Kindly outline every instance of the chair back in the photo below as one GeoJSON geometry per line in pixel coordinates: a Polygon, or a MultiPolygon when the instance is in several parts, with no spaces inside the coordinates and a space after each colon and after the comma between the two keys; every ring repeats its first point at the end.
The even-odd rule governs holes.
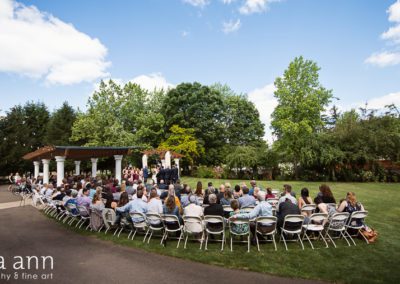
{"type": "Polygon", "coordinates": [[[176,215],[168,214],[164,214],[162,217],[162,218],[164,225],[166,231],[172,231],[172,232],[181,230],[181,225],[179,219],[176,215]]]}
{"type": "Polygon", "coordinates": [[[350,216],[348,220],[348,225],[350,226],[357,227],[361,227],[362,224],[364,220],[367,216],[368,215],[368,211],[354,211],[350,216]]]}
{"type": "Polygon", "coordinates": [[[82,205],[78,205],[77,208],[79,212],[82,217],[88,217],[90,216],[90,212],[89,211],[86,207],[82,205]]]}
{"type": "Polygon", "coordinates": [[[67,211],[73,216],[79,216],[80,214],[79,215],[77,207],[76,205],[72,203],[68,203],[66,206],[67,211]],[[75,214],[74,212],[75,210],[75,214]]]}
{"type": "Polygon", "coordinates": [[[328,230],[339,231],[343,231],[348,220],[350,215],[348,212],[343,212],[341,213],[334,213],[330,219],[328,230]]]}
{"type": "Polygon", "coordinates": [[[273,216],[259,216],[261,217],[257,217],[255,222],[256,226],[256,231],[261,233],[264,234],[258,230],[260,226],[265,227],[270,227],[268,234],[271,234],[275,233],[277,224],[277,217],[273,216]]]}
{"type": "Polygon", "coordinates": [[[105,208],[104,210],[103,208],[102,214],[103,220],[105,225],[107,229],[111,226],[115,225],[116,219],[116,214],[114,210],[113,209],[105,208]]]}
{"type": "Polygon", "coordinates": [[[231,234],[238,235],[248,235],[250,232],[250,230],[245,231],[241,232],[236,231],[235,228],[240,226],[247,225],[249,229],[250,221],[247,219],[235,219],[231,217],[230,219],[229,217],[229,231],[231,234]]]}
{"type": "Polygon", "coordinates": [[[144,227],[142,226],[146,225],[146,215],[144,213],[138,212],[130,212],[129,214],[132,220],[134,227],[144,227]]]}
{"type": "Polygon", "coordinates": [[[161,214],[155,213],[147,213],[146,215],[146,219],[148,223],[150,226],[153,225],[157,225],[161,223],[162,223],[162,219],[160,215],[161,214]]]}
{"type": "Polygon", "coordinates": [[[255,207],[256,206],[248,206],[241,208],[241,211],[243,211],[247,213],[251,212],[255,207]]]}
{"type": "Polygon", "coordinates": [[[183,216],[184,226],[184,230],[187,232],[195,233],[199,233],[203,232],[203,223],[201,217],[195,216],[183,216]]]}
{"type": "Polygon", "coordinates": [[[302,212],[313,213],[315,211],[316,207],[316,205],[314,204],[304,204],[301,209],[302,212]]]}
{"type": "Polygon", "coordinates": [[[282,228],[286,231],[289,232],[297,233],[302,230],[302,227],[305,217],[304,215],[290,214],[285,216],[283,226],[282,228]]]}
{"type": "Polygon", "coordinates": [[[328,214],[324,213],[313,213],[309,218],[309,224],[314,224],[319,225],[324,224],[322,223],[328,219],[328,214]]]}
{"type": "Polygon", "coordinates": [[[279,200],[278,198],[268,198],[267,200],[267,204],[268,202],[272,207],[276,208],[277,204],[278,204],[279,200]]]}
{"type": "MultiPolygon", "coordinates": [[[[212,215],[206,215],[208,216],[204,216],[204,222],[206,229],[207,229],[210,224],[213,227],[221,227],[221,230],[218,230],[219,233],[225,231],[225,222],[223,217],[222,216],[212,215]],[[218,225],[219,223],[220,225],[220,226],[218,225]]],[[[217,232],[212,232],[215,233],[217,232]]],[[[207,231],[209,231],[208,229],[207,231]]]]}

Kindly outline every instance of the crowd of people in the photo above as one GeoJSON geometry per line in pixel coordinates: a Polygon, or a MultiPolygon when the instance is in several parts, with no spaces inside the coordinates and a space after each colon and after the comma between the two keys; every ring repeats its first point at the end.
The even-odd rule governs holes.
{"type": "Polygon", "coordinates": [[[337,203],[329,186],[323,183],[319,188],[319,193],[312,199],[307,188],[302,188],[298,198],[290,184],[285,184],[281,191],[273,190],[269,187],[263,188],[254,180],[250,181],[249,186],[244,182],[233,186],[229,183],[222,183],[216,188],[211,181],[205,187],[200,180],[193,189],[187,184],[182,184],[172,171],[160,173],[162,169],[153,173],[151,178],[147,169],[137,169],[128,167],[123,170],[122,182],[112,178],[104,179],[80,176],[69,176],[63,180],[63,185],[57,186],[52,183],[41,185],[32,180],[32,186],[47,199],[62,201],[62,207],[71,204],[77,206],[84,206],[88,211],[93,210],[101,211],[105,208],[116,210],[117,222],[123,218],[133,222],[141,222],[140,218],[135,220],[130,217],[132,213],[144,213],[171,214],[177,216],[182,225],[184,216],[194,216],[202,218],[207,215],[220,216],[233,220],[238,219],[246,219],[251,221],[247,224],[241,224],[230,228],[238,233],[242,233],[250,230],[252,234],[252,242],[255,243],[255,224],[251,220],[263,216],[277,216],[277,229],[281,227],[286,216],[290,214],[304,214],[306,224],[310,215],[310,211],[301,211],[304,205],[315,204],[317,212],[327,213],[330,217],[337,212],[350,212],[364,210],[363,205],[357,201],[356,196],[353,192],[348,192],[345,198],[337,203]],[[230,210],[225,209],[230,206],[230,210]],[[164,178],[168,178],[165,182],[164,178]]]}

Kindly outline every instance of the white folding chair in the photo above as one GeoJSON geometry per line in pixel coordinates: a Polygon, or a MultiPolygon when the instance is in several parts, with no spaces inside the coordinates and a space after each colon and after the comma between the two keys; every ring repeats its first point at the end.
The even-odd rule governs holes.
{"type": "MultiPolygon", "coordinates": [[[[261,216],[256,218],[255,223],[256,240],[257,244],[258,251],[260,251],[258,234],[268,237],[270,236],[274,245],[275,250],[276,252],[277,248],[275,238],[277,222],[277,218],[274,216],[261,216]],[[268,227],[268,232],[264,232],[261,227],[268,227]]],[[[264,240],[267,241],[269,240],[264,240]]]]}
{"type": "Polygon", "coordinates": [[[215,236],[222,235],[222,236],[221,240],[216,240],[214,240],[218,242],[218,241],[222,242],[221,251],[223,251],[225,240],[225,222],[223,216],[208,215],[204,217],[204,223],[206,236],[205,249],[206,251],[208,248],[208,243],[209,235],[213,235],[215,236]]]}
{"type": "Polygon", "coordinates": [[[164,214],[162,218],[163,220],[165,231],[164,229],[164,234],[162,238],[161,243],[163,243],[168,238],[170,233],[174,233],[179,232],[177,247],[178,249],[181,240],[183,236],[183,226],[180,222],[178,217],[176,215],[164,214]]]}
{"type": "Polygon", "coordinates": [[[236,235],[236,237],[240,237],[247,236],[247,241],[234,241],[236,242],[247,243],[248,249],[247,247],[247,252],[250,252],[250,221],[247,219],[233,219],[232,216],[229,220],[229,226],[230,244],[230,248],[232,252],[233,250],[233,239],[236,235]],[[238,232],[233,229],[237,226],[244,226],[242,225],[247,225],[248,229],[247,231],[243,232],[238,232]]]}
{"type": "Polygon", "coordinates": [[[164,225],[163,221],[161,217],[158,213],[147,213],[146,216],[148,227],[145,238],[146,240],[146,236],[150,233],[147,243],[150,243],[150,239],[152,238],[154,232],[161,232],[163,237],[164,229],[164,225]]]}
{"type": "Polygon", "coordinates": [[[278,204],[279,200],[278,198],[268,198],[267,200],[267,204],[268,202],[275,210],[277,205],[278,204]]]}
{"type": "MultiPolygon", "coordinates": [[[[131,240],[132,239],[133,240],[137,232],[140,231],[147,232],[148,225],[146,220],[146,216],[144,213],[138,212],[131,212],[129,213],[132,220],[132,230],[128,236],[128,239],[131,234],[132,234],[131,240]]],[[[143,240],[143,242],[145,242],[146,236],[146,234],[143,240]]]]}
{"type": "Polygon", "coordinates": [[[304,233],[303,236],[303,241],[305,237],[309,242],[313,250],[315,248],[314,247],[311,241],[311,239],[308,235],[308,232],[315,233],[313,234],[318,233],[318,237],[312,239],[315,240],[319,240],[320,237],[324,242],[327,249],[328,245],[322,233],[324,229],[324,224],[327,220],[328,218],[328,214],[324,213],[313,213],[309,218],[309,223],[307,224],[303,224],[304,233]]]}
{"type": "Polygon", "coordinates": [[[82,205],[78,205],[77,208],[80,214],[81,222],[80,224],[78,221],[79,227],[80,228],[81,228],[83,224],[87,221],[89,221],[89,223],[85,229],[86,231],[90,226],[90,213],[88,209],[84,206],[82,205]]]}
{"type": "Polygon", "coordinates": [[[364,220],[367,216],[368,215],[368,211],[354,211],[350,216],[346,225],[345,224],[346,229],[346,233],[355,246],[356,246],[356,244],[352,237],[358,237],[358,235],[361,235],[368,245],[369,243],[368,239],[361,233],[361,231],[364,226],[364,220]],[[350,234],[348,229],[352,230],[356,230],[356,234],[350,234]]]}
{"type": "Polygon", "coordinates": [[[117,230],[116,221],[116,214],[114,210],[109,208],[106,208],[102,210],[102,216],[104,223],[106,229],[105,234],[111,229],[116,229],[114,233],[114,236],[117,230]]]}
{"type": "Polygon", "coordinates": [[[309,215],[313,214],[315,212],[316,206],[315,204],[304,204],[301,209],[302,214],[303,213],[307,213],[309,215]]]}
{"type": "Polygon", "coordinates": [[[283,240],[286,250],[288,250],[286,241],[290,241],[299,241],[303,250],[304,250],[304,246],[301,238],[300,235],[302,231],[302,227],[305,217],[302,215],[291,214],[285,216],[283,226],[280,228],[281,230],[280,240],[279,241],[283,240]],[[284,237],[289,234],[297,236],[297,240],[296,239],[292,240],[288,240],[284,237]]]}
{"type": "Polygon", "coordinates": [[[279,190],[274,189],[270,192],[274,195],[275,195],[276,198],[279,198],[280,192],[279,190]]]}
{"type": "Polygon", "coordinates": [[[245,213],[249,213],[256,207],[254,206],[247,206],[240,209],[240,210],[245,213]]]}
{"type": "Polygon", "coordinates": [[[199,234],[201,235],[200,242],[200,248],[201,250],[204,238],[204,227],[202,218],[201,218],[197,216],[183,216],[184,225],[183,229],[185,241],[184,244],[184,249],[186,249],[187,242],[189,235],[194,235],[199,234]]]}
{"type": "Polygon", "coordinates": [[[349,247],[351,245],[350,244],[345,235],[346,229],[345,225],[346,225],[348,219],[350,214],[346,212],[342,212],[344,213],[336,213],[332,215],[333,216],[329,218],[329,224],[326,230],[325,237],[325,238],[328,237],[329,239],[333,244],[336,249],[336,245],[333,239],[336,238],[336,239],[342,237],[346,240],[346,241],[349,247]],[[339,235],[337,236],[331,236],[331,232],[332,232],[339,235]]]}

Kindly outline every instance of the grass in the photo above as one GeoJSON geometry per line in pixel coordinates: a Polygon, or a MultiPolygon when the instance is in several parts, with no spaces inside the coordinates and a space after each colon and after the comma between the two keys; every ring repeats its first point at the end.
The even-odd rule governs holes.
{"type": "MultiPolygon", "coordinates": [[[[246,244],[234,244],[233,252],[230,252],[228,245],[222,253],[219,249],[221,244],[211,244],[208,251],[199,250],[199,243],[188,243],[188,248],[184,251],[183,244],[176,250],[176,241],[169,241],[166,248],[159,245],[160,238],[153,238],[150,244],[142,244],[142,236],[137,237],[132,241],[127,239],[125,234],[118,238],[109,234],[88,232],[72,228],[71,229],[85,235],[93,235],[104,240],[109,240],[117,244],[143,249],[147,251],[214,265],[237,269],[247,270],[287,277],[295,278],[314,279],[340,283],[398,283],[400,279],[400,241],[399,237],[400,233],[399,221],[400,213],[400,184],[362,183],[329,183],[332,190],[337,200],[344,198],[348,191],[353,191],[369,212],[366,222],[380,233],[377,243],[368,245],[360,240],[356,240],[357,246],[348,247],[344,241],[340,240],[336,249],[331,246],[326,250],[321,244],[315,246],[319,249],[312,250],[307,242],[303,251],[297,243],[289,243],[289,251],[285,251],[283,244],[278,244],[278,251],[274,251],[271,243],[261,244],[261,253],[252,245],[250,254],[246,252],[246,244]]],[[[296,193],[303,187],[307,187],[313,197],[317,194],[319,183],[305,182],[290,182],[296,193]]],[[[193,189],[199,179],[205,187],[210,180],[216,187],[225,180],[183,178],[183,183],[189,183],[193,189]]],[[[263,187],[267,186],[280,189],[285,182],[259,182],[263,187]]],[[[232,186],[240,182],[239,180],[229,180],[232,186]]]]}

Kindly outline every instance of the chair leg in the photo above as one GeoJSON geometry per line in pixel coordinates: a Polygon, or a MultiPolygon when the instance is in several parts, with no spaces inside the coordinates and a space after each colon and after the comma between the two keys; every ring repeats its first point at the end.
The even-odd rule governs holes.
{"type": "Polygon", "coordinates": [[[319,233],[319,237],[321,237],[321,238],[324,242],[325,243],[325,247],[328,248],[329,247],[327,242],[323,235],[322,234],[321,230],[319,233]]]}
{"type": "Polygon", "coordinates": [[[225,234],[223,231],[222,236],[222,241],[221,250],[222,252],[224,248],[225,238],[225,234]]]}
{"type": "Polygon", "coordinates": [[[208,240],[209,236],[208,231],[206,235],[205,249],[206,250],[208,250],[208,240]]]}
{"type": "Polygon", "coordinates": [[[189,236],[186,232],[186,236],[184,244],[184,249],[186,249],[186,248],[188,237],[189,236]]]}
{"type": "Polygon", "coordinates": [[[248,249],[247,251],[249,254],[250,250],[250,233],[248,236],[248,249]]]}
{"type": "Polygon", "coordinates": [[[260,253],[260,251],[259,240],[257,235],[257,231],[256,233],[256,237],[255,235],[256,240],[257,248],[260,253]]]}
{"type": "Polygon", "coordinates": [[[350,243],[347,239],[347,238],[343,232],[342,230],[340,233],[341,235],[346,241],[349,247],[350,246],[352,245],[350,243]]]}
{"type": "Polygon", "coordinates": [[[283,231],[281,233],[281,239],[283,240],[286,250],[288,250],[286,242],[283,231]]]}
{"type": "Polygon", "coordinates": [[[233,250],[233,239],[231,234],[230,236],[230,245],[231,253],[233,250]]]}
{"type": "Polygon", "coordinates": [[[143,243],[145,243],[147,237],[150,230],[150,228],[148,228],[144,237],[143,243]]]}
{"type": "Polygon", "coordinates": [[[277,247],[275,239],[275,234],[273,234],[272,237],[273,242],[275,249],[275,251],[277,251],[277,247]]]}
{"type": "Polygon", "coordinates": [[[180,243],[183,233],[182,229],[180,232],[180,235],[178,241],[177,248],[179,248],[180,243]]]}
{"type": "Polygon", "coordinates": [[[331,241],[334,246],[334,248],[338,248],[337,247],[335,243],[329,233],[327,232],[325,236],[326,237],[328,237],[330,241],[331,241]]]}
{"type": "Polygon", "coordinates": [[[203,231],[201,236],[200,245],[200,249],[201,251],[202,247],[204,239],[204,231],[203,231]]]}
{"type": "Polygon", "coordinates": [[[149,244],[150,242],[150,240],[153,234],[153,230],[151,230],[147,243],[149,244]]]}
{"type": "Polygon", "coordinates": [[[345,230],[345,234],[347,234],[347,235],[350,239],[354,245],[355,247],[356,245],[356,244],[354,240],[350,234],[346,231],[345,230]]]}
{"type": "Polygon", "coordinates": [[[305,232],[303,236],[303,241],[305,236],[306,238],[310,244],[310,245],[314,251],[314,247],[309,237],[306,232],[305,232]]]}
{"type": "MultiPolygon", "coordinates": [[[[297,235],[303,250],[304,250],[304,246],[302,240],[300,236],[300,233],[297,234],[297,235]]],[[[311,243],[311,242],[310,241],[310,243],[311,243]]]]}
{"type": "Polygon", "coordinates": [[[358,234],[360,234],[366,242],[368,245],[369,243],[369,242],[367,238],[362,234],[361,229],[359,229],[358,234]]]}

